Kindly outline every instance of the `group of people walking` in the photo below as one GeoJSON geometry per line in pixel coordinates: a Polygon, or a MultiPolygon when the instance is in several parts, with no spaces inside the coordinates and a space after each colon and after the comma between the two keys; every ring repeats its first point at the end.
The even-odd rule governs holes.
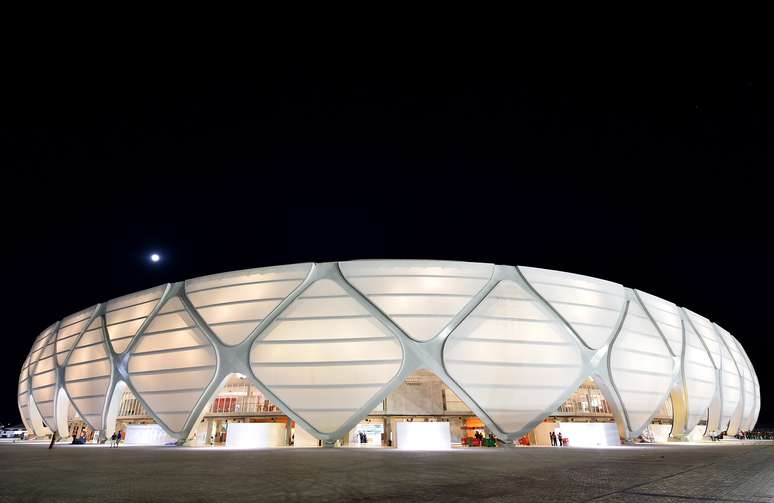
{"type": "Polygon", "coordinates": [[[741,439],[768,440],[774,440],[774,431],[754,430],[749,431],[741,431],[737,433],[736,438],[741,439]]]}
{"type": "Polygon", "coordinates": [[[72,444],[86,444],[87,440],[86,431],[84,428],[80,433],[81,434],[76,434],[72,435],[72,444]]]}
{"type": "Polygon", "coordinates": [[[111,442],[110,447],[112,448],[113,447],[118,448],[119,444],[122,439],[122,432],[119,430],[114,433],[111,437],[111,442]]]}
{"type": "Polygon", "coordinates": [[[549,435],[550,437],[550,441],[552,446],[559,446],[559,447],[567,445],[567,439],[563,437],[561,432],[557,433],[552,431],[549,435]]]}

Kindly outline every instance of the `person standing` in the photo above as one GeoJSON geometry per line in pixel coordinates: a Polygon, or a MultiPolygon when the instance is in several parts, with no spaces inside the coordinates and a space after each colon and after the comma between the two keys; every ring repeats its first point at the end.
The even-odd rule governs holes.
{"type": "Polygon", "coordinates": [[[552,446],[555,446],[556,444],[556,436],[554,432],[552,431],[551,430],[549,437],[550,435],[550,442],[552,446]]]}
{"type": "Polygon", "coordinates": [[[558,446],[561,447],[563,446],[563,437],[560,431],[557,435],[558,446]]]}

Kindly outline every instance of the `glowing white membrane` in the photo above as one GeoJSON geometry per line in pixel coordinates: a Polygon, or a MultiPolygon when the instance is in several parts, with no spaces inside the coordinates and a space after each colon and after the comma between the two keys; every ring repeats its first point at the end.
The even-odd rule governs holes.
{"type": "Polygon", "coordinates": [[[429,261],[414,261],[394,260],[390,261],[362,261],[342,262],[338,264],[346,279],[398,325],[413,339],[426,342],[436,336],[488,282],[494,269],[493,264],[429,261]]]}
{"type": "Polygon", "coordinates": [[[32,430],[32,424],[30,412],[29,393],[29,375],[28,370],[30,359],[30,355],[28,355],[22,367],[18,385],[18,396],[17,401],[22,421],[27,430],[32,430]]]}
{"type": "Polygon", "coordinates": [[[756,385],[754,379],[754,371],[750,361],[743,347],[736,338],[729,334],[740,354],[743,364],[741,365],[743,376],[744,396],[744,400],[739,429],[743,431],[748,431],[752,429],[754,425],[753,421],[755,413],[756,401],[756,385]]]}
{"type": "Polygon", "coordinates": [[[154,288],[115,299],[108,302],[106,306],[105,317],[110,344],[115,352],[122,353],[129,345],[158,303],[165,289],[165,284],[154,288]]]}
{"type": "Polygon", "coordinates": [[[637,301],[630,301],[625,320],[620,332],[613,343],[610,358],[610,372],[624,408],[630,430],[636,432],[646,427],[651,416],[656,413],[669,392],[672,380],[674,360],[667,345],[652,322],[637,301]]]}
{"type": "Polygon", "coordinates": [[[88,322],[96,307],[92,307],[69,316],[62,320],[59,327],[56,338],[55,347],[57,359],[57,364],[62,367],[67,356],[88,322]]]}
{"type": "Polygon", "coordinates": [[[690,323],[685,323],[686,342],[684,352],[683,370],[687,399],[688,416],[686,430],[690,431],[702,418],[706,417],[708,408],[714,396],[716,388],[716,372],[710,356],[690,323]]]}
{"type": "Polygon", "coordinates": [[[95,430],[104,430],[103,418],[106,398],[112,375],[112,367],[109,357],[107,343],[104,337],[102,316],[98,316],[92,321],[81,336],[67,361],[65,368],[65,381],[64,386],[80,416],[95,430]]]}
{"type": "Polygon", "coordinates": [[[527,267],[519,267],[519,269],[530,284],[572,327],[585,344],[594,349],[604,346],[613,335],[626,301],[623,287],[619,284],[586,276],[557,271],[527,267]]]}
{"type": "Polygon", "coordinates": [[[522,287],[511,281],[503,281],[497,285],[461,324],[450,335],[445,345],[443,355],[444,364],[449,374],[492,419],[505,432],[511,433],[519,431],[529,423],[548,414],[555,404],[573,393],[583,378],[582,371],[583,363],[579,347],[573,336],[556,320],[540,306],[540,302],[522,287]]]}
{"type": "Polygon", "coordinates": [[[683,328],[679,309],[675,304],[637,289],[637,295],[667,341],[673,353],[678,356],[682,356],[683,346],[683,328]]]}
{"type": "Polygon", "coordinates": [[[140,338],[128,362],[129,378],[138,395],[167,427],[174,432],[180,432],[207,387],[215,376],[217,359],[214,347],[196,326],[192,318],[185,310],[179,298],[173,296],[158,312],[140,338]]]}
{"type": "Polygon", "coordinates": [[[402,349],[396,337],[389,331],[339,285],[328,279],[321,279],[312,284],[280,314],[253,345],[250,356],[251,367],[254,375],[288,407],[321,433],[335,432],[395,377],[400,369],[403,356],[402,349]]]}
{"type": "Polygon", "coordinates": [[[262,320],[305,279],[312,265],[309,263],[232,272],[188,280],[185,284],[186,295],[204,320],[215,334],[224,344],[233,345],[243,342],[262,320]]]}
{"type": "Polygon", "coordinates": [[[30,384],[31,382],[31,393],[39,412],[48,428],[52,431],[57,431],[55,416],[56,374],[57,363],[55,351],[56,333],[53,329],[46,338],[44,343],[37,352],[38,356],[37,360],[31,367],[30,384]]]}

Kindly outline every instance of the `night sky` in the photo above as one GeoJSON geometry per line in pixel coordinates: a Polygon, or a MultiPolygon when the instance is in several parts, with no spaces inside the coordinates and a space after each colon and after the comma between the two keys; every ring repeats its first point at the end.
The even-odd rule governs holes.
{"type": "Polygon", "coordinates": [[[774,424],[774,374],[771,363],[772,290],[771,187],[767,175],[772,165],[774,110],[774,69],[734,55],[713,54],[704,58],[589,58],[567,53],[564,57],[445,57],[321,59],[317,61],[268,61],[258,58],[242,66],[157,63],[106,64],[63,58],[44,64],[33,62],[6,77],[0,102],[0,163],[2,167],[3,337],[0,421],[19,423],[16,396],[19,370],[35,337],[51,323],[88,306],[156,285],[224,271],[299,262],[379,258],[449,259],[544,267],[594,276],[645,290],[706,316],[734,334],[745,347],[759,375],[763,399],[760,423],[774,424]],[[157,265],[147,259],[154,250],[164,257],[157,265]]]}

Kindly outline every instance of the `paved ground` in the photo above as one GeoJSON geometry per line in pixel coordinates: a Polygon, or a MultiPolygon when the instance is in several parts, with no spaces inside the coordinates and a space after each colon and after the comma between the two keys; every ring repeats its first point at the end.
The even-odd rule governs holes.
{"type": "Polygon", "coordinates": [[[469,500],[563,502],[642,502],[653,503],[706,501],[727,502],[774,502],[774,445],[681,445],[645,446],[598,449],[565,448],[461,449],[444,452],[411,452],[375,449],[301,449],[241,450],[158,447],[122,447],[115,450],[99,446],[58,445],[51,451],[44,445],[0,444],[0,501],[174,502],[245,501],[465,501],[469,500]]]}

